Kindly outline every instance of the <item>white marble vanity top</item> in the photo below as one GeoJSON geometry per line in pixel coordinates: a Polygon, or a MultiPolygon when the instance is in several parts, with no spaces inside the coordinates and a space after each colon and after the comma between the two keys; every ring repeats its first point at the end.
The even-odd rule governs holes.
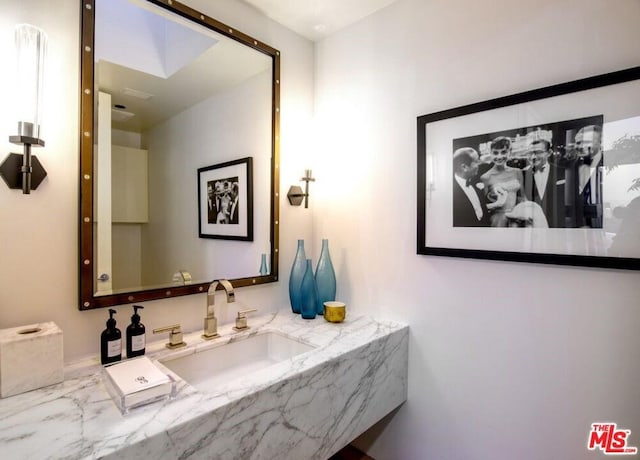
{"type": "MultiPolygon", "coordinates": [[[[105,388],[98,359],[90,359],[65,367],[65,382],[0,400],[0,459],[55,459],[134,458],[141,459],[182,458],[251,459],[290,458],[294,459],[309,458],[325,459],[352,440],[406,399],[408,330],[406,325],[363,317],[349,318],[341,324],[328,323],[321,317],[309,321],[284,310],[278,313],[250,318],[250,330],[234,332],[229,325],[220,328],[221,338],[206,342],[200,338],[201,331],[184,335],[189,347],[207,347],[267,330],[283,333],[318,348],[281,362],[261,371],[223,384],[218,391],[204,394],[180,379],[176,398],[132,410],[129,414],[121,415],[105,388]]],[[[154,361],[176,351],[165,349],[160,341],[147,346],[147,355],[154,361]]]]}

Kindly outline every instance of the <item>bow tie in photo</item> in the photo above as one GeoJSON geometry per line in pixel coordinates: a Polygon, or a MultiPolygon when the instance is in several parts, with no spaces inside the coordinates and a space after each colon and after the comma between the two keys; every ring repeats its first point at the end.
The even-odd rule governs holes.
{"type": "Polygon", "coordinates": [[[577,158],[577,162],[580,166],[581,165],[591,166],[592,160],[592,158],[588,156],[582,156],[584,157],[579,157],[577,158]]]}

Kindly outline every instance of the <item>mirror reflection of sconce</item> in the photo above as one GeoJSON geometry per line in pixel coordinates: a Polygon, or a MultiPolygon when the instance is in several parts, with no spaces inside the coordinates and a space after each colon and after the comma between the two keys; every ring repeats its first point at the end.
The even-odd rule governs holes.
{"type": "Polygon", "coordinates": [[[17,119],[18,125],[18,134],[9,137],[9,141],[14,144],[23,145],[23,154],[10,153],[0,166],[0,175],[11,189],[22,189],[23,194],[29,194],[31,190],[35,190],[46,176],[46,172],[36,157],[31,154],[31,147],[44,146],[44,140],[40,138],[41,132],[40,125],[42,110],[44,75],[44,67],[47,43],[47,37],[44,31],[34,26],[27,24],[20,24],[15,27],[15,44],[17,60],[16,84],[14,91],[16,98],[15,111],[14,115],[17,119]]]}
{"type": "Polygon", "coordinates": [[[315,178],[312,177],[312,171],[309,169],[305,171],[305,175],[300,180],[305,182],[305,190],[303,194],[302,190],[300,186],[291,186],[288,192],[287,196],[289,203],[293,206],[300,206],[304,198],[304,207],[308,209],[309,187],[309,182],[315,181],[315,178]]]}
{"type": "Polygon", "coordinates": [[[173,283],[176,285],[188,285],[192,284],[192,277],[190,273],[188,271],[184,270],[178,270],[173,276],[173,283]]]}

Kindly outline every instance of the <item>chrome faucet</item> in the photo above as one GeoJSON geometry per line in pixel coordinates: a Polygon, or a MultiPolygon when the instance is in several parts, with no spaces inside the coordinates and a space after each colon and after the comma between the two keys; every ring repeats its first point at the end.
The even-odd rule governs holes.
{"type": "Polygon", "coordinates": [[[235,300],[235,293],[232,284],[227,280],[222,279],[220,280],[216,280],[212,282],[208,290],[207,297],[207,305],[206,316],[204,320],[204,332],[202,336],[205,340],[209,340],[218,336],[217,327],[217,319],[215,316],[214,308],[215,302],[215,294],[218,284],[222,285],[226,293],[227,303],[233,303],[235,300]]]}

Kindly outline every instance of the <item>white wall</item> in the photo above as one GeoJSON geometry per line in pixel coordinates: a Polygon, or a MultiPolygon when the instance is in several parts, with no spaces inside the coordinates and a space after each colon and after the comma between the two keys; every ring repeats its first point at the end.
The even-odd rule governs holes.
{"type": "MultiPolygon", "coordinates": [[[[78,178],[79,158],[78,111],[79,53],[79,1],[69,0],[52,2],[44,0],[8,0],[0,2],[0,62],[11,68],[14,24],[28,22],[44,28],[49,35],[49,54],[43,127],[46,147],[36,152],[48,173],[46,180],[29,196],[0,184],[0,329],[53,320],[64,330],[65,361],[99,352],[99,337],[108,316],[106,309],[78,312],[78,178]]],[[[233,0],[191,0],[187,4],[279,49],[282,53],[281,124],[281,188],[286,191],[291,183],[297,183],[305,165],[297,157],[304,147],[304,140],[296,134],[311,118],[313,106],[313,47],[310,42],[276,24],[243,3],[233,0]]],[[[232,322],[238,308],[248,305],[266,312],[286,306],[288,302],[288,271],[294,256],[296,237],[309,238],[311,230],[310,213],[285,205],[286,199],[281,192],[281,221],[280,283],[240,289],[236,294],[236,304],[216,309],[221,323],[232,322]]],[[[146,303],[141,320],[149,329],[179,322],[187,332],[201,329],[206,302],[204,294],[146,303]]],[[[0,156],[21,150],[7,141],[15,131],[9,106],[4,103],[0,107],[0,156]]],[[[10,72],[0,72],[0,101],[8,101],[11,94],[10,72]]],[[[129,324],[132,311],[129,305],[118,307],[116,318],[122,331],[129,324]]],[[[149,335],[148,340],[166,339],[149,335]]]]}
{"type": "Polygon", "coordinates": [[[317,180],[312,197],[314,239],[328,237],[338,277],[338,296],[348,302],[350,311],[407,321],[411,328],[408,403],[357,442],[376,459],[571,459],[603,457],[585,449],[591,422],[613,421],[632,431],[631,445],[640,446],[640,359],[640,311],[637,298],[640,273],[635,272],[416,256],[416,116],[543,86],[638,65],[640,3],[636,0],[496,0],[491,2],[466,0],[403,0],[320,42],[316,48],[316,114],[322,146],[313,166],[317,180]]]}

